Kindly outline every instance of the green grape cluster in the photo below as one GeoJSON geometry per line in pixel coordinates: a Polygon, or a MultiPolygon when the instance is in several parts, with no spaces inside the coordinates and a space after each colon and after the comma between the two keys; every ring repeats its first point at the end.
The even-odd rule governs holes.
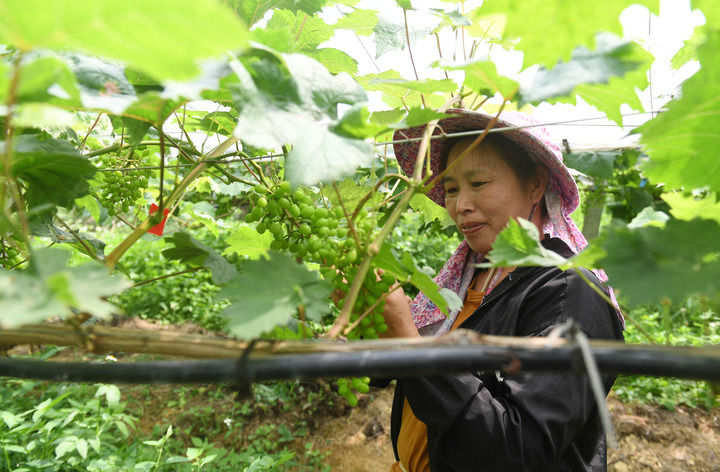
{"type": "Polygon", "coordinates": [[[103,184],[99,193],[99,199],[102,206],[106,208],[109,214],[113,216],[120,212],[128,212],[135,202],[143,196],[144,189],[148,186],[151,170],[135,170],[139,161],[129,161],[113,155],[104,155],[99,158],[100,168],[133,169],[122,171],[118,170],[101,172],[103,184]]]}
{"type": "MultiPolygon", "coordinates": [[[[356,275],[358,267],[375,225],[364,210],[359,212],[351,227],[343,209],[338,206],[332,207],[316,204],[317,197],[312,191],[301,188],[292,191],[289,182],[282,182],[269,188],[263,184],[255,186],[251,199],[256,206],[246,214],[245,222],[257,222],[257,231],[261,233],[270,232],[273,237],[271,248],[277,250],[288,250],[299,258],[320,264],[323,277],[334,285],[336,294],[343,294],[336,303],[341,307],[342,299],[356,275]]],[[[384,303],[383,294],[387,293],[395,280],[389,275],[378,277],[372,270],[366,277],[354,307],[350,322],[357,325],[348,335],[349,339],[372,339],[388,329],[383,316],[384,303]]]]}
{"type": "Polygon", "coordinates": [[[349,404],[354,407],[358,405],[358,400],[357,393],[364,394],[368,392],[370,379],[369,377],[354,377],[350,378],[341,378],[337,379],[336,384],[338,388],[338,394],[344,397],[349,404]]]}
{"type": "Polygon", "coordinates": [[[6,247],[0,254],[0,266],[7,268],[13,267],[21,263],[22,257],[18,250],[12,247],[6,247]]]}

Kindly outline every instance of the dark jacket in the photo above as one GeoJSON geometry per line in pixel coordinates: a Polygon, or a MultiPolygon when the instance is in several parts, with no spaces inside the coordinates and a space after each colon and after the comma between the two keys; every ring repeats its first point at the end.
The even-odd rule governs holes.
{"type": "MultiPolygon", "coordinates": [[[[416,416],[427,425],[429,458],[432,471],[606,471],[606,444],[596,405],[586,376],[572,373],[524,372],[502,376],[493,372],[404,377],[397,382],[391,421],[392,442],[397,457],[397,441],[401,422],[403,399],[407,398],[416,416]]],[[[571,317],[590,338],[622,339],[622,325],[614,309],[586,284],[574,270],[564,271],[554,267],[521,267],[509,274],[460,327],[486,334],[516,336],[542,336],[571,317]]],[[[561,239],[545,239],[543,245],[566,258],[573,254],[561,239]]],[[[615,377],[604,376],[606,393],[610,390],[615,377]]],[[[597,278],[590,271],[583,271],[587,277],[599,285],[597,278]]]]}

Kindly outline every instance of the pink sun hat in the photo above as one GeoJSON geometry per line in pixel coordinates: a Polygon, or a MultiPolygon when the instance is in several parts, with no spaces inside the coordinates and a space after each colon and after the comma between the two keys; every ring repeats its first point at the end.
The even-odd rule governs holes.
{"type": "MultiPolygon", "coordinates": [[[[495,124],[493,132],[501,132],[503,137],[512,141],[528,152],[532,160],[548,170],[549,184],[545,197],[558,196],[561,203],[562,216],[566,217],[576,209],[579,203],[578,188],[568,169],[563,165],[561,149],[552,140],[547,130],[526,114],[518,112],[503,112],[495,124]]],[[[435,137],[470,131],[482,131],[495,116],[465,109],[450,109],[446,112],[455,116],[440,120],[433,133],[435,137]]],[[[420,142],[419,138],[423,135],[426,125],[395,131],[393,141],[400,141],[393,144],[395,156],[400,166],[407,175],[413,174],[420,142]],[[416,138],[412,141],[402,141],[402,140],[416,138]]],[[[430,167],[435,177],[440,173],[449,149],[453,142],[445,138],[431,140],[430,153],[430,167]]],[[[430,199],[444,207],[445,192],[442,184],[439,180],[427,194],[430,199]]]]}

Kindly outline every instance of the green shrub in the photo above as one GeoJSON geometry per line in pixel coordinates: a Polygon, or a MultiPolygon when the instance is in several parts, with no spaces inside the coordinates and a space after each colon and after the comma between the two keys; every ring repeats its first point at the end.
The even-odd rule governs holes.
{"type": "MultiPolygon", "coordinates": [[[[629,316],[635,321],[659,343],[666,343],[674,345],[697,346],[720,343],[720,322],[714,312],[697,299],[689,297],[682,306],[670,307],[665,311],[663,307],[651,306],[638,307],[630,312],[629,316]]],[[[668,378],[628,376],[619,376],[613,389],[621,401],[651,403],[658,404],[672,410],[679,404],[685,404],[692,407],[702,406],[708,408],[715,405],[716,397],[708,382],[668,378]]],[[[625,337],[627,343],[648,343],[647,339],[634,324],[628,322],[625,337]]]]}

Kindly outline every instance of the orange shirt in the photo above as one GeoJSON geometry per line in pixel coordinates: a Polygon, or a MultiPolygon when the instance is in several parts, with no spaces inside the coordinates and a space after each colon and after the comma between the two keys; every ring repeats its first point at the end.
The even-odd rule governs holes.
{"type": "MultiPolygon", "coordinates": [[[[397,443],[399,462],[394,463],[391,468],[391,472],[430,472],[429,457],[427,443],[427,429],[425,424],[416,418],[407,399],[404,399],[401,427],[397,443]],[[404,466],[404,471],[401,467],[400,463],[404,466]]],[[[454,330],[474,312],[483,300],[484,293],[480,291],[469,289],[462,309],[450,330],[454,330]]],[[[469,286],[474,286],[474,281],[469,286]]]]}

